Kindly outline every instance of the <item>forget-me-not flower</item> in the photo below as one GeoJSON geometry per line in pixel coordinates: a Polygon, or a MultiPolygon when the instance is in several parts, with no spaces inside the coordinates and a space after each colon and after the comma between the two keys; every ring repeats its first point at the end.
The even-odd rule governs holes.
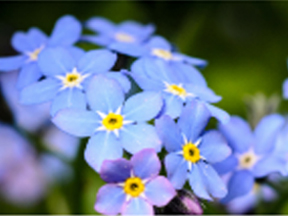
{"type": "Polygon", "coordinates": [[[97,75],[91,81],[87,89],[87,98],[91,111],[75,109],[66,109],[59,111],[53,119],[53,122],[61,129],[73,135],[81,137],[90,136],[85,152],[85,158],[89,165],[98,172],[104,159],[114,159],[121,158],[123,153],[123,148],[130,153],[133,154],[145,148],[154,148],[157,152],[160,151],[161,143],[153,126],[146,123],[146,121],[150,120],[158,114],[162,106],[162,99],[159,95],[149,92],[144,92],[136,94],[131,97],[124,103],[124,93],[120,85],[114,80],[107,78],[102,75],[97,75]]]}
{"type": "Polygon", "coordinates": [[[0,58],[0,71],[6,72],[20,69],[20,71],[17,85],[20,89],[38,80],[42,75],[41,69],[39,67],[37,62],[39,54],[44,50],[49,47],[55,47],[59,46],[66,47],[71,46],[80,39],[82,27],[79,21],[70,15],[67,15],[62,17],[57,21],[51,35],[49,39],[40,29],[36,28],[30,28],[27,33],[21,32],[17,32],[13,35],[12,40],[12,47],[21,54],[16,56],[10,57],[4,57],[0,58]]]}
{"type": "Polygon", "coordinates": [[[221,161],[228,157],[231,151],[224,138],[218,131],[212,130],[202,133],[210,118],[209,110],[202,104],[194,102],[191,105],[184,108],[176,125],[172,118],[166,115],[162,116],[160,119],[156,120],[156,128],[164,145],[169,154],[165,158],[165,165],[167,172],[168,178],[176,189],[181,189],[188,178],[191,187],[196,196],[204,199],[211,200],[211,197],[220,198],[224,197],[227,193],[227,190],[225,184],[211,165],[213,163],[221,161]]]}
{"type": "Polygon", "coordinates": [[[130,161],[126,160],[127,159],[109,160],[104,162],[101,168],[100,174],[102,179],[109,184],[100,188],[97,195],[95,206],[95,210],[101,213],[111,215],[120,213],[124,215],[153,215],[154,213],[153,206],[161,207],[166,205],[177,193],[169,181],[164,176],[159,176],[159,172],[161,168],[161,164],[154,149],[145,149],[133,155],[130,161]]]}

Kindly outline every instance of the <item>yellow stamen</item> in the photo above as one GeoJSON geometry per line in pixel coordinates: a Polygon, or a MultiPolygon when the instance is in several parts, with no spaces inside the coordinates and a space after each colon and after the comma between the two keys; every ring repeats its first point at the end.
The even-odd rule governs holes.
{"type": "Polygon", "coordinates": [[[116,129],[120,129],[123,125],[123,116],[119,114],[111,113],[110,113],[102,120],[102,124],[106,127],[107,130],[111,130],[111,131],[116,129]]]}
{"type": "Polygon", "coordinates": [[[127,179],[124,184],[124,192],[127,194],[132,196],[133,197],[137,197],[145,190],[145,186],[140,178],[136,177],[131,177],[127,179]]]}
{"type": "Polygon", "coordinates": [[[120,33],[116,33],[115,36],[116,40],[123,42],[128,42],[126,43],[133,42],[135,41],[135,38],[132,36],[128,34],[119,32],[120,33]]]}
{"type": "Polygon", "coordinates": [[[200,155],[200,151],[197,146],[190,142],[186,143],[183,147],[183,155],[184,159],[193,163],[195,163],[199,161],[201,157],[200,155]]]}
{"type": "Polygon", "coordinates": [[[167,87],[167,91],[173,94],[177,95],[181,97],[184,97],[184,99],[187,95],[187,93],[185,89],[179,85],[172,84],[168,86],[167,87]]]}
{"type": "Polygon", "coordinates": [[[161,49],[156,48],[152,50],[152,54],[158,57],[162,58],[166,60],[171,60],[173,57],[172,53],[170,51],[162,49],[161,49]]]}

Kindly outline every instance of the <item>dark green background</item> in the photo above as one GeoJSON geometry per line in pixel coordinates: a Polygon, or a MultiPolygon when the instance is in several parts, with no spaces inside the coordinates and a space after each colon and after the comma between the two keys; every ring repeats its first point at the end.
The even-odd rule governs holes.
{"type": "MultiPolygon", "coordinates": [[[[236,114],[245,117],[245,106],[242,99],[248,95],[254,95],[258,92],[262,92],[267,96],[274,94],[282,95],[282,83],[288,75],[287,70],[288,42],[288,2],[275,1],[253,2],[197,2],[185,1],[181,2],[163,1],[138,2],[134,1],[84,2],[77,1],[73,2],[0,2],[0,56],[12,55],[16,53],[10,45],[10,39],[14,32],[20,30],[26,31],[33,26],[38,27],[49,35],[57,19],[66,14],[71,14],[83,22],[93,16],[102,16],[117,23],[122,21],[131,19],[144,23],[154,23],[157,28],[156,33],[165,37],[178,47],[183,53],[208,60],[209,65],[203,70],[203,74],[207,80],[210,87],[219,95],[223,97],[222,101],[217,105],[231,114],[236,114]]],[[[68,213],[93,213],[93,205],[97,188],[90,189],[99,181],[94,181],[90,178],[99,178],[83,163],[85,179],[79,180],[79,188],[84,188],[86,192],[79,199],[79,207],[72,207],[68,213]]],[[[288,213],[288,207],[285,207],[285,195],[280,201],[267,208],[260,207],[259,213],[288,213]]],[[[57,213],[65,212],[65,208],[56,207],[60,202],[45,201],[45,204],[41,203],[39,206],[25,211],[38,212],[42,209],[41,205],[46,205],[44,212],[57,213]]],[[[63,190],[69,189],[69,184],[52,190],[51,196],[56,196],[52,200],[60,199],[63,190]]],[[[14,208],[2,210],[0,206],[0,212],[23,212],[23,209],[18,210],[14,208]]],[[[288,102],[282,102],[281,111],[284,113],[288,111],[288,102]]],[[[78,202],[70,197],[68,203],[78,202]]],[[[74,163],[77,175],[77,168],[81,165],[74,163]]],[[[75,180],[70,186],[75,187],[75,180]]],[[[80,154],[78,161],[83,160],[80,154]]],[[[211,212],[208,207],[207,212],[211,212]]]]}

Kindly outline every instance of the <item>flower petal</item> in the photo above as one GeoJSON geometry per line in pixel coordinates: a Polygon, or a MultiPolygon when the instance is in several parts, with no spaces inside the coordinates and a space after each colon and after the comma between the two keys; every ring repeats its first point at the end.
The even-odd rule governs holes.
{"type": "Polygon", "coordinates": [[[219,102],[222,98],[222,97],[215,94],[212,90],[207,87],[200,86],[198,85],[194,85],[189,83],[189,84],[184,85],[184,89],[185,89],[190,93],[191,93],[201,100],[206,102],[213,103],[219,102]]]}
{"type": "Polygon", "coordinates": [[[115,80],[104,77],[106,76],[100,75],[95,75],[91,80],[88,86],[86,93],[88,102],[92,110],[104,112],[106,114],[111,111],[111,112],[115,112],[122,104],[124,101],[124,94],[122,89],[120,85],[115,80]]]}
{"type": "Polygon", "coordinates": [[[143,199],[139,197],[135,198],[131,198],[133,199],[128,203],[125,204],[122,209],[121,214],[124,215],[154,215],[154,211],[152,205],[148,203],[148,202],[143,199]]]}
{"type": "Polygon", "coordinates": [[[138,57],[142,56],[145,51],[143,45],[141,44],[132,43],[114,42],[115,43],[111,43],[108,48],[117,52],[123,54],[134,57],[138,57]]]}
{"type": "Polygon", "coordinates": [[[123,71],[122,73],[121,71],[119,72],[113,72],[105,73],[105,76],[112,79],[116,80],[121,86],[124,92],[127,93],[128,93],[131,87],[131,84],[129,80],[126,75],[125,75],[123,71]]]}
{"type": "Polygon", "coordinates": [[[135,94],[128,99],[125,103],[123,110],[123,114],[127,120],[132,120],[136,122],[142,122],[150,120],[156,116],[160,111],[162,107],[163,103],[162,99],[160,94],[152,91],[147,91],[135,94]]]}
{"type": "Polygon", "coordinates": [[[202,59],[197,58],[188,56],[180,53],[176,53],[174,54],[173,52],[173,56],[177,57],[175,58],[180,58],[185,62],[194,66],[201,68],[203,68],[207,66],[207,61],[202,59]]]}
{"type": "Polygon", "coordinates": [[[167,176],[170,182],[171,182],[175,189],[182,189],[187,179],[187,177],[188,171],[187,173],[188,168],[187,161],[182,157],[184,156],[174,153],[169,153],[165,158],[165,167],[167,171],[167,176]]]}
{"type": "Polygon", "coordinates": [[[81,38],[82,41],[86,41],[100,46],[108,46],[111,42],[112,40],[113,42],[113,39],[109,37],[106,36],[108,35],[95,35],[97,36],[91,35],[83,35],[81,38]]]}
{"type": "Polygon", "coordinates": [[[54,79],[48,78],[28,86],[23,89],[20,94],[20,103],[25,104],[35,104],[49,101],[53,99],[56,95],[60,87],[60,83],[56,80],[54,79]]]}
{"type": "Polygon", "coordinates": [[[155,122],[156,129],[158,134],[160,138],[164,144],[165,147],[168,152],[172,152],[181,150],[183,145],[182,141],[183,139],[180,130],[174,121],[170,116],[166,115],[165,115],[160,118],[161,119],[156,119],[155,122]]]}
{"type": "Polygon", "coordinates": [[[42,75],[42,74],[38,65],[36,62],[32,62],[34,63],[26,64],[21,68],[18,79],[17,84],[17,88],[20,89],[21,89],[39,80],[39,79],[42,75]]]}
{"type": "Polygon", "coordinates": [[[286,80],[284,81],[282,89],[283,93],[283,97],[284,99],[288,99],[288,79],[284,79],[286,80]]]}
{"type": "Polygon", "coordinates": [[[287,161],[281,159],[269,154],[270,155],[265,156],[255,164],[252,171],[255,177],[259,178],[264,177],[272,173],[279,172],[281,175],[286,176],[287,176],[288,172],[287,167],[287,161]]]}
{"type": "Polygon", "coordinates": [[[23,55],[19,55],[17,56],[5,57],[1,57],[0,60],[0,71],[4,72],[8,72],[13,70],[17,70],[24,64],[25,58],[23,55]]]}
{"type": "MultiPolygon", "coordinates": [[[[34,27],[32,29],[31,27],[27,33],[27,39],[29,42],[31,46],[31,51],[35,51],[35,50],[45,46],[47,42],[48,37],[39,29],[34,27]]],[[[28,51],[27,49],[26,51],[28,51]]]]}
{"type": "Polygon", "coordinates": [[[92,17],[85,23],[87,28],[88,28],[98,33],[107,34],[109,34],[115,31],[115,27],[116,28],[114,24],[108,20],[104,18],[100,17],[92,17]]]}
{"type": "Polygon", "coordinates": [[[73,44],[79,40],[81,34],[82,28],[82,27],[79,21],[74,17],[70,15],[65,15],[58,19],[54,27],[53,31],[49,40],[49,45],[52,46],[68,46],[73,44]]]}
{"type": "Polygon", "coordinates": [[[86,161],[95,171],[99,172],[102,164],[105,160],[112,160],[121,158],[123,153],[122,147],[120,142],[116,138],[113,134],[106,132],[99,132],[92,136],[89,140],[85,150],[84,156],[86,161]]]}
{"type": "Polygon", "coordinates": [[[121,132],[121,136],[120,138],[124,149],[130,153],[133,154],[145,148],[153,148],[158,153],[161,149],[161,142],[158,136],[155,128],[151,125],[144,123],[140,123],[142,124],[132,125],[126,125],[121,132]]]}
{"type": "Polygon", "coordinates": [[[108,183],[118,183],[125,182],[125,180],[129,178],[131,173],[132,167],[132,166],[131,162],[126,159],[122,158],[115,160],[105,160],[102,165],[100,171],[100,175],[103,180],[108,183]]]}
{"type": "Polygon", "coordinates": [[[183,108],[183,102],[181,98],[177,96],[170,94],[163,93],[164,101],[164,106],[163,110],[161,114],[164,115],[168,115],[172,118],[174,119],[178,117],[179,117],[183,108]]]}
{"type": "Polygon", "coordinates": [[[139,177],[142,179],[150,179],[155,177],[159,174],[161,167],[161,163],[154,149],[145,149],[133,155],[130,161],[131,161],[133,168],[133,169],[135,176],[139,177]]]}
{"type": "Polygon", "coordinates": [[[96,202],[94,207],[97,212],[108,215],[114,215],[118,214],[121,210],[123,205],[125,202],[126,194],[124,193],[123,188],[113,184],[107,184],[100,188],[97,194],[96,202]]]}
{"type": "Polygon", "coordinates": [[[151,48],[156,48],[160,49],[169,50],[169,51],[171,50],[171,46],[169,42],[164,38],[160,36],[154,36],[148,41],[147,46],[151,48]]]}
{"type": "Polygon", "coordinates": [[[95,131],[95,130],[99,124],[99,122],[98,124],[99,118],[94,112],[81,110],[77,109],[66,109],[59,111],[52,120],[52,121],[57,127],[66,132],[79,137],[84,137],[91,136],[95,131]]]}
{"type": "Polygon", "coordinates": [[[229,172],[234,171],[234,170],[238,164],[239,163],[237,158],[233,155],[235,154],[232,154],[224,160],[213,164],[214,169],[216,170],[219,175],[223,175],[229,172]]]}
{"type": "Polygon", "coordinates": [[[230,121],[230,115],[225,111],[217,107],[207,103],[205,103],[206,106],[210,113],[210,115],[214,117],[222,123],[225,124],[230,121]]]}

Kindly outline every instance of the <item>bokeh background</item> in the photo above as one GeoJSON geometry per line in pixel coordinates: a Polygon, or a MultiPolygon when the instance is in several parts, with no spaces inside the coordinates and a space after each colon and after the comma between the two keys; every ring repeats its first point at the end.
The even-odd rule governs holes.
{"type": "MultiPolygon", "coordinates": [[[[287,64],[288,50],[288,2],[280,1],[228,2],[156,1],[143,2],[137,1],[104,1],[94,2],[90,1],[84,2],[77,1],[71,2],[5,2],[0,1],[0,56],[7,56],[16,54],[10,44],[10,40],[14,32],[21,30],[26,31],[33,26],[38,27],[49,36],[56,20],[67,13],[73,15],[82,22],[93,16],[102,16],[116,23],[126,20],[134,20],[144,23],[153,23],[157,28],[155,33],[165,37],[176,46],[182,52],[189,55],[205,59],[209,62],[208,66],[202,71],[210,87],[219,95],[223,97],[222,101],[217,105],[231,114],[246,117],[246,110],[244,100],[249,96],[261,93],[268,97],[275,95],[282,96],[282,83],[288,76],[287,64]]],[[[93,208],[97,190],[103,183],[99,178],[85,163],[83,156],[84,145],[81,145],[75,160],[69,162],[74,174],[69,181],[61,182],[50,187],[46,196],[31,206],[15,206],[3,198],[0,199],[0,213],[74,213],[80,213],[84,214],[95,213],[93,208]]],[[[263,203],[250,213],[267,213],[288,214],[288,184],[283,181],[283,188],[280,193],[280,197],[271,203],[263,203]]],[[[5,101],[1,96],[0,103],[0,121],[8,123],[12,120],[5,101]]],[[[206,203],[204,213],[225,213],[223,208],[206,203]]],[[[279,111],[284,114],[288,112],[288,103],[282,100],[279,111]]]]}

